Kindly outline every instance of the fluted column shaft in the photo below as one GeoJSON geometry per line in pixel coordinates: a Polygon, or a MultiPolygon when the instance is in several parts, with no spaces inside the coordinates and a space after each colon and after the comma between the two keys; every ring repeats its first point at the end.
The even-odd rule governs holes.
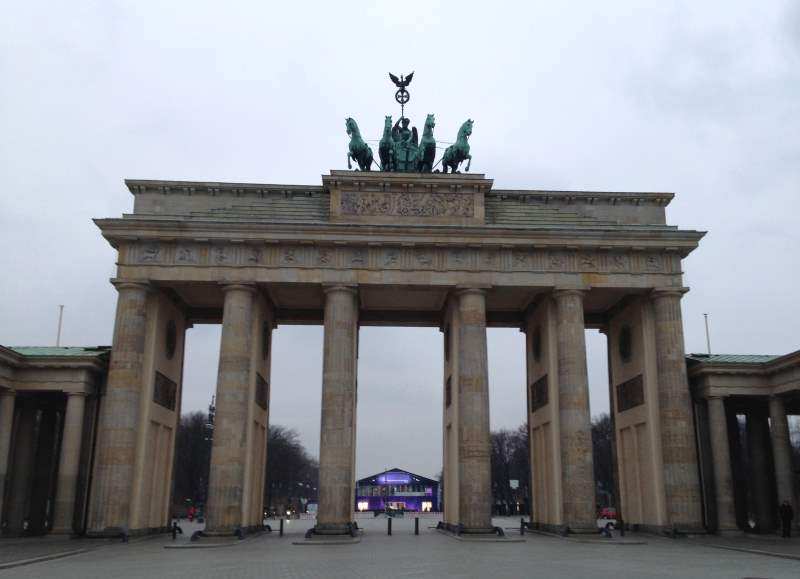
{"type": "Polygon", "coordinates": [[[559,392],[558,396],[561,448],[563,512],[564,524],[573,531],[596,529],[595,496],[587,365],[586,358],[585,329],[583,303],[584,291],[572,289],[555,291],[557,324],[558,380],[559,392]]]}
{"type": "Polygon", "coordinates": [[[62,438],[57,481],[53,529],[53,533],[72,533],[75,503],[82,445],[86,393],[68,393],[62,438]]]}
{"type": "Polygon", "coordinates": [[[682,291],[674,289],[654,290],[652,297],[655,316],[655,332],[659,409],[664,475],[664,487],[667,505],[668,522],[672,527],[702,529],[701,499],[692,405],[687,376],[681,308],[682,291]]]}
{"type": "Polygon", "coordinates": [[[354,287],[334,286],[325,289],[324,337],[320,454],[318,523],[316,528],[318,532],[342,533],[352,520],[355,473],[358,308],[357,293],[354,287]]]}
{"type": "Polygon", "coordinates": [[[2,516],[4,505],[4,501],[6,482],[9,474],[8,470],[10,459],[10,448],[14,414],[15,394],[14,390],[5,389],[0,391],[0,516],[2,516]]]}
{"type": "Polygon", "coordinates": [[[737,528],[729,441],[724,398],[717,396],[708,397],[709,429],[711,442],[715,487],[717,518],[717,526],[719,531],[733,530],[737,528]]]}
{"type": "Polygon", "coordinates": [[[91,533],[112,533],[128,527],[129,522],[137,438],[140,414],[140,401],[144,377],[144,354],[146,337],[147,299],[149,288],[145,283],[123,282],[116,284],[118,295],[116,318],[106,391],[101,403],[92,492],[89,529],[91,533]]]}
{"type": "Polygon", "coordinates": [[[224,303],[219,365],[215,405],[216,409],[211,457],[206,524],[207,531],[214,534],[228,534],[243,525],[243,509],[247,455],[248,405],[250,400],[251,366],[255,286],[232,284],[223,287],[224,303]]]}
{"type": "Polygon", "coordinates": [[[792,466],[791,446],[787,416],[783,399],[778,396],[770,396],[769,405],[771,432],[771,439],[774,461],[777,492],[777,499],[779,504],[786,500],[793,504],[796,512],[799,510],[794,498],[792,466]]]}
{"type": "Polygon", "coordinates": [[[465,289],[458,292],[459,338],[458,400],[459,490],[459,517],[465,531],[482,532],[491,531],[491,454],[486,328],[485,289],[465,289]]]}

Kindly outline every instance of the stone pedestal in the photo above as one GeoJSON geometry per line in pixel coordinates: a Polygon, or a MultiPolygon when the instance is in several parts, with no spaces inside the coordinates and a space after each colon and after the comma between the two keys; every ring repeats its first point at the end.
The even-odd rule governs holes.
{"type": "Polygon", "coordinates": [[[793,481],[791,447],[787,417],[783,399],[779,396],[771,396],[769,400],[770,428],[775,474],[778,504],[788,500],[793,506],[796,514],[794,524],[798,523],[800,509],[794,496],[793,487],[793,481]]]}
{"type": "Polygon", "coordinates": [[[224,307],[216,399],[216,409],[206,514],[206,531],[211,534],[231,534],[246,524],[243,518],[243,503],[247,495],[246,473],[248,430],[249,426],[248,411],[250,400],[251,366],[255,286],[235,284],[224,286],[224,307]]]}
{"type": "Polygon", "coordinates": [[[343,534],[348,532],[353,519],[355,468],[357,371],[358,307],[356,288],[346,286],[333,286],[325,289],[323,376],[322,395],[319,483],[319,507],[315,532],[322,534],[343,534]]]}
{"type": "Polygon", "coordinates": [[[68,393],[62,438],[59,464],[53,526],[53,533],[69,534],[73,533],[74,511],[80,462],[83,433],[85,401],[86,393],[68,393]]]}
{"type": "Polygon", "coordinates": [[[737,530],[734,494],[727,420],[726,416],[724,398],[717,396],[713,396],[708,398],[709,430],[711,442],[715,489],[717,517],[717,530],[721,532],[737,530]]]}
{"type": "Polygon", "coordinates": [[[491,511],[491,455],[486,328],[486,306],[485,289],[464,289],[457,292],[459,325],[458,354],[458,400],[459,522],[466,533],[477,533],[492,532],[491,511]]]}
{"type": "Polygon", "coordinates": [[[149,286],[143,283],[121,282],[116,284],[119,293],[113,342],[106,391],[100,405],[99,433],[97,441],[89,521],[89,534],[115,534],[128,529],[137,439],[140,423],[141,396],[144,377],[144,357],[147,326],[147,298],[149,286]]]}
{"type": "Polygon", "coordinates": [[[12,390],[5,389],[0,391],[0,517],[2,517],[4,506],[5,488],[10,460],[11,448],[10,448],[14,418],[15,392],[12,390]]]}
{"type": "Polygon", "coordinates": [[[687,376],[680,300],[683,290],[670,288],[653,291],[652,297],[654,311],[659,410],[663,459],[664,483],[668,522],[669,527],[690,530],[698,530],[703,528],[699,478],[693,414],[687,376]]]}
{"type": "Polygon", "coordinates": [[[556,326],[558,361],[558,392],[562,477],[563,509],[563,523],[573,532],[596,531],[595,496],[587,368],[585,342],[585,329],[583,307],[583,292],[574,288],[554,291],[556,306],[556,326]]]}

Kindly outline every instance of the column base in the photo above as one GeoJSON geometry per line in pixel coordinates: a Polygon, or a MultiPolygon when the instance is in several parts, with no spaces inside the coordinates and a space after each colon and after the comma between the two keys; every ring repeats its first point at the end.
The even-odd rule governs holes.
{"type": "Polygon", "coordinates": [[[562,536],[566,536],[572,534],[577,534],[586,535],[591,534],[595,535],[599,533],[599,527],[584,524],[578,525],[558,524],[535,522],[530,523],[530,528],[547,533],[556,534],[562,536]]]}
{"type": "Polygon", "coordinates": [[[437,525],[437,529],[446,531],[455,535],[485,535],[502,536],[505,534],[500,527],[495,527],[491,526],[485,527],[468,527],[462,524],[456,524],[440,521],[437,525]]]}
{"type": "Polygon", "coordinates": [[[264,525],[252,525],[248,526],[222,527],[218,528],[206,529],[202,531],[203,535],[209,537],[228,537],[237,536],[241,538],[249,534],[260,532],[265,530],[264,525]]]}
{"type": "Polygon", "coordinates": [[[123,538],[136,537],[157,534],[162,534],[170,532],[169,527],[158,527],[135,529],[131,530],[123,527],[107,527],[101,530],[87,530],[85,536],[88,538],[123,538]]]}
{"type": "Polygon", "coordinates": [[[307,540],[314,537],[327,536],[333,537],[340,536],[338,537],[344,536],[357,537],[361,531],[355,521],[351,522],[345,523],[342,524],[338,523],[333,524],[329,523],[325,524],[318,524],[307,531],[305,536],[307,540]]]}

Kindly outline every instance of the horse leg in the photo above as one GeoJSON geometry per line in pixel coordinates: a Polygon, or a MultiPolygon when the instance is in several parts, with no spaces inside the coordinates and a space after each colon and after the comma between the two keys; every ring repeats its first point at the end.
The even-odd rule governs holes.
{"type": "Polygon", "coordinates": [[[351,155],[352,154],[348,153],[347,158],[348,169],[352,170],[351,159],[351,155]]]}
{"type": "Polygon", "coordinates": [[[471,155],[467,155],[467,161],[468,159],[467,165],[465,169],[465,172],[469,172],[470,168],[471,161],[472,157],[471,155]]]}

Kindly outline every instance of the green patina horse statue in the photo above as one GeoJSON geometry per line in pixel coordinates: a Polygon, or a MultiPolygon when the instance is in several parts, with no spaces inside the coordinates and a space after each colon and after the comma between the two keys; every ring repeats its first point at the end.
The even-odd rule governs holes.
{"type": "Polygon", "coordinates": [[[469,153],[470,149],[468,139],[472,132],[473,121],[469,119],[462,124],[459,130],[456,143],[448,147],[445,151],[442,161],[442,172],[447,174],[449,166],[452,173],[457,173],[460,163],[467,159],[467,164],[465,171],[469,172],[472,157],[469,153]]]}
{"type": "Polygon", "coordinates": [[[383,135],[379,143],[379,154],[381,169],[383,171],[395,171],[394,152],[394,142],[392,134],[392,119],[391,115],[389,115],[385,117],[385,122],[383,135]]]}
{"type": "Polygon", "coordinates": [[[417,171],[427,173],[432,171],[434,161],[436,152],[436,142],[433,136],[433,129],[435,126],[435,119],[433,114],[428,114],[425,123],[421,140],[419,145],[417,157],[417,171]]]}
{"type": "Polygon", "coordinates": [[[350,137],[349,149],[347,158],[348,160],[348,169],[352,169],[351,159],[357,163],[361,171],[370,171],[373,160],[373,153],[371,149],[362,138],[357,124],[355,120],[348,117],[346,120],[346,125],[347,133],[350,137]]]}

